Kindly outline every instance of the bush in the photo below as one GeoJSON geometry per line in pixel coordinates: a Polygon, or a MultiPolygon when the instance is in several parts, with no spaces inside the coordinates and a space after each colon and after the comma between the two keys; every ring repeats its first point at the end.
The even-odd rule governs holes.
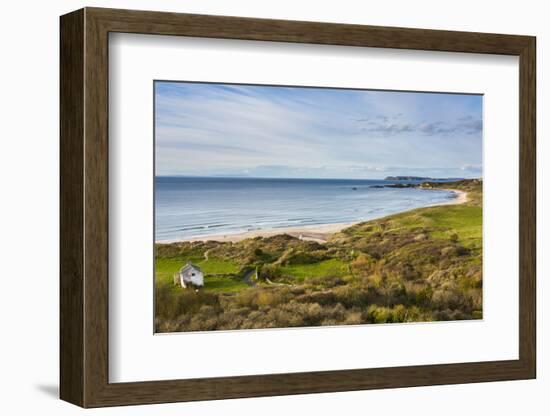
{"type": "Polygon", "coordinates": [[[347,311],[345,319],[343,324],[354,325],[363,323],[362,314],[360,311],[355,310],[353,311],[347,311]]]}
{"type": "Polygon", "coordinates": [[[439,309],[458,309],[463,306],[467,303],[464,296],[462,292],[455,287],[451,285],[434,290],[431,301],[434,307],[435,306],[439,309]]]}
{"type": "Polygon", "coordinates": [[[290,296],[290,291],[286,288],[258,288],[254,289],[248,289],[240,292],[233,297],[230,302],[240,307],[247,307],[253,309],[257,309],[261,307],[271,306],[275,306],[286,301],[290,296]]]}
{"type": "Polygon", "coordinates": [[[184,314],[188,314],[196,312],[203,306],[219,306],[218,295],[208,293],[201,291],[196,292],[190,289],[186,290],[166,284],[157,286],[155,293],[155,317],[162,320],[173,320],[184,314]]]}
{"type": "Polygon", "coordinates": [[[392,314],[391,309],[386,307],[381,307],[373,305],[368,308],[367,313],[367,319],[372,323],[386,323],[391,322],[392,314]]]}
{"type": "Polygon", "coordinates": [[[373,272],[375,268],[376,262],[374,258],[367,254],[361,252],[357,257],[352,263],[352,270],[356,273],[362,275],[366,275],[373,272]]]}
{"type": "Polygon", "coordinates": [[[282,277],[282,273],[280,267],[273,265],[263,265],[259,268],[258,273],[258,275],[260,279],[264,280],[268,279],[272,281],[276,281],[282,277]]]}
{"type": "Polygon", "coordinates": [[[340,303],[344,306],[348,308],[355,307],[362,307],[366,306],[369,302],[370,297],[368,290],[363,289],[358,287],[348,285],[348,286],[337,287],[332,291],[336,302],[340,303]]]}

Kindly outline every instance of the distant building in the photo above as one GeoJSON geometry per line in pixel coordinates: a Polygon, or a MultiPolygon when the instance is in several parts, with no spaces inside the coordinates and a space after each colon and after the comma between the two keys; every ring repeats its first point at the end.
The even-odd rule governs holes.
{"type": "Polygon", "coordinates": [[[190,285],[201,287],[205,286],[204,285],[204,275],[202,269],[198,266],[190,262],[189,262],[179,270],[179,272],[174,274],[174,284],[178,284],[185,288],[186,288],[190,285]]]}

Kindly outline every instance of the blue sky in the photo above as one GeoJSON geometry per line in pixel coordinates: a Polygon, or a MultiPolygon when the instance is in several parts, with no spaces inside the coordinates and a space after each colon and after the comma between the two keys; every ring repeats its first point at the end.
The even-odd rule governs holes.
{"type": "Polygon", "coordinates": [[[481,177],[482,149],[482,95],[472,95],[313,88],[171,82],[155,82],[155,117],[156,175],[334,178],[382,178],[389,175],[411,175],[435,177],[481,177]]]}

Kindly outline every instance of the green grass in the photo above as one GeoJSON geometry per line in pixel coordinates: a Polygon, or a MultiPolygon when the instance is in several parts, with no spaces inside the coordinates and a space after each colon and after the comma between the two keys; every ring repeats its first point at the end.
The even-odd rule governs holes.
{"type": "Polygon", "coordinates": [[[436,229],[431,233],[433,237],[447,237],[449,229],[458,235],[459,241],[468,240],[481,240],[482,234],[482,210],[481,206],[473,206],[464,205],[460,206],[442,207],[435,208],[423,214],[426,218],[432,222],[431,227],[436,229]]]}
{"type": "Polygon", "coordinates": [[[449,239],[455,233],[458,238],[458,242],[467,246],[473,246],[480,247],[482,235],[482,207],[475,205],[450,205],[448,206],[443,206],[423,208],[387,217],[385,219],[372,221],[373,225],[372,230],[375,232],[381,229],[374,224],[382,222],[388,223],[386,230],[393,232],[405,229],[411,230],[421,228],[427,229],[430,236],[434,238],[449,239]]]}
{"type": "Polygon", "coordinates": [[[205,285],[203,290],[207,292],[218,293],[233,293],[238,292],[249,287],[242,279],[236,278],[223,277],[215,276],[207,276],[204,281],[205,285]]]}
{"type": "Polygon", "coordinates": [[[332,258],[334,259],[325,260],[317,263],[307,264],[301,264],[289,265],[281,267],[281,270],[284,275],[288,275],[293,277],[297,280],[302,281],[309,278],[340,277],[349,273],[348,265],[340,259],[332,258]]]}
{"type": "Polygon", "coordinates": [[[202,260],[194,262],[196,264],[201,267],[205,275],[212,274],[234,274],[238,272],[240,268],[238,264],[232,261],[213,258],[209,258],[209,260],[202,260]]]}

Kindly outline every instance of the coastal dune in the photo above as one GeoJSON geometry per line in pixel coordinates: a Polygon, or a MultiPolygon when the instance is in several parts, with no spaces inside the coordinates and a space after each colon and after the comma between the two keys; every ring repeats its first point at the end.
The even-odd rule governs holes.
{"type": "MultiPolygon", "coordinates": [[[[312,225],[302,226],[286,227],[270,229],[256,230],[233,234],[228,234],[208,235],[176,241],[186,241],[190,242],[197,241],[238,242],[247,239],[259,237],[270,237],[281,234],[285,234],[308,241],[315,241],[321,243],[325,242],[334,234],[363,221],[358,221],[354,222],[312,225]]],[[[430,205],[430,206],[453,205],[463,204],[468,202],[468,193],[462,190],[438,188],[441,190],[446,190],[454,193],[455,197],[446,202],[430,205]]],[[[166,241],[162,243],[177,242],[175,241],[166,241]]]]}

